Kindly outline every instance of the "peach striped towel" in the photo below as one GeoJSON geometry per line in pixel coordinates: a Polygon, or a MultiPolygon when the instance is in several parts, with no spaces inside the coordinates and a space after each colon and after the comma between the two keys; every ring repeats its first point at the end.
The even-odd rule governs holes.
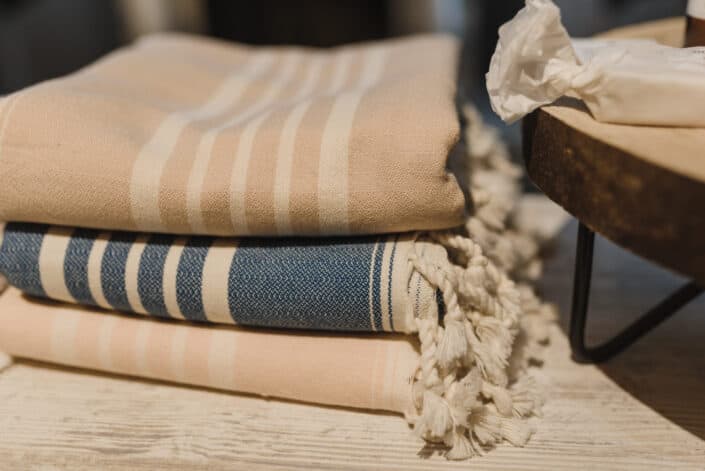
{"type": "Polygon", "coordinates": [[[0,221],[22,221],[95,228],[170,233],[249,236],[364,234],[450,228],[463,223],[465,201],[457,179],[445,169],[449,152],[459,139],[459,125],[454,102],[457,43],[451,37],[432,35],[324,50],[289,47],[250,47],[183,35],[165,35],[146,38],[72,75],[24,90],[0,100],[0,221]]]}
{"type": "MultiPolygon", "coordinates": [[[[488,379],[491,370],[512,363],[511,371],[520,372],[516,361],[524,355],[500,359],[496,364],[486,363],[478,357],[473,367],[440,366],[434,350],[448,347],[428,345],[426,337],[434,335],[434,318],[421,319],[421,341],[398,335],[347,335],[256,330],[225,326],[208,326],[122,315],[81,306],[31,298],[10,286],[0,298],[0,350],[14,356],[94,370],[313,403],[402,413],[423,439],[448,445],[447,457],[453,459],[468,458],[504,440],[516,445],[524,445],[532,431],[525,419],[536,412],[539,403],[530,377],[522,376],[503,387],[488,379]],[[438,371],[446,373],[442,380],[438,371]]],[[[498,326],[487,325],[477,332],[494,336],[498,326]]],[[[473,345],[486,355],[491,353],[478,338],[473,345]]],[[[495,347],[502,339],[494,338],[495,347]]]]}
{"type": "Polygon", "coordinates": [[[321,404],[391,411],[400,413],[409,412],[412,405],[411,387],[419,356],[410,338],[401,336],[348,336],[248,330],[228,327],[207,327],[190,324],[146,319],[104,312],[75,305],[33,300],[10,287],[0,298],[0,350],[15,356],[88,369],[321,404]]]}

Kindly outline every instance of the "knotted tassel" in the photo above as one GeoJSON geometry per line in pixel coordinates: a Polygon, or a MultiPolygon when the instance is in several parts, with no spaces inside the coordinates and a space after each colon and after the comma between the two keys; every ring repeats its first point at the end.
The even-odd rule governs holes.
{"type": "Polygon", "coordinates": [[[479,454],[503,440],[522,446],[531,434],[531,429],[525,422],[525,417],[536,413],[539,405],[531,382],[518,381],[508,388],[511,373],[513,379],[525,373],[525,362],[515,362],[516,339],[535,345],[535,338],[528,338],[524,328],[526,315],[541,317],[542,305],[530,296],[526,296],[509,277],[517,275],[536,259],[536,245],[519,230],[512,232],[510,218],[517,193],[518,168],[508,161],[508,154],[495,134],[483,128],[477,115],[469,117],[470,153],[465,181],[470,182],[474,203],[474,213],[465,226],[469,237],[454,231],[433,232],[419,237],[409,257],[410,277],[419,275],[442,296],[446,314],[441,317],[434,303],[430,303],[426,313],[414,312],[421,345],[421,362],[415,377],[412,400],[416,410],[409,415],[416,432],[426,440],[444,444],[449,447],[447,459],[463,459],[479,454]],[[510,359],[523,369],[510,368],[510,359]]]}
{"type": "Polygon", "coordinates": [[[525,421],[515,418],[506,418],[501,420],[500,430],[501,430],[501,437],[513,445],[519,447],[523,447],[528,441],[533,433],[532,427],[525,421]]]}
{"type": "Polygon", "coordinates": [[[437,352],[439,365],[446,370],[451,369],[455,363],[463,359],[467,356],[468,348],[463,320],[447,319],[445,325],[441,338],[438,344],[438,350],[437,352]]]}
{"type": "Polygon", "coordinates": [[[423,397],[422,415],[416,425],[416,432],[422,437],[433,440],[443,440],[454,425],[450,409],[445,400],[437,394],[431,391],[425,391],[423,397]]]}
{"type": "Polygon", "coordinates": [[[462,460],[470,458],[476,455],[477,453],[465,432],[465,428],[460,431],[453,432],[453,443],[451,449],[444,455],[451,460],[462,460]]]}
{"type": "Polygon", "coordinates": [[[471,416],[471,428],[472,432],[477,439],[479,443],[485,446],[490,446],[494,445],[500,441],[502,437],[502,419],[488,407],[482,407],[474,410],[471,416]]]}
{"type": "Polygon", "coordinates": [[[506,417],[511,417],[513,413],[513,401],[509,391],[502,387],[490,383],[485,380],[482,384],[482,394],[489,399],[491,399],[500,414],[506,417]]]}
{"type": "Polygon", "coordinates": [[[454,381],[447,389],[446,398],[451,410],[454,422],[467,428],[469,416],[472,410],[482,404],[479,396],[482,386],[482,380],[478,368],[474,368],[459,381],[454,381]]]}
{"type": "Polygon", "coordinates": [[[481,342],[476,335],[472,326],[468,323],[465,330],[466,336],[470,345],[474,361],[482,373],[483,377],[494,384],[507,384],[508,380],[506,369],[508,365],[508,358],[504,358],[500,354],[481,342]]]}

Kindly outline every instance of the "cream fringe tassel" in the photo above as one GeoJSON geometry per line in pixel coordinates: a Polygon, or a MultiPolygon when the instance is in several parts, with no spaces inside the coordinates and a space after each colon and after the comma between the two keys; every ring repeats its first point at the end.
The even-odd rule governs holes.
{"type": "Polygon", "coordinates": [[[505,440],[516,446],[523,446],[533,433],[527,418],[538,413],[541,402],[537,387],[526,371],[532,361],[540,361],[541,347],[548,341],[548,327],[555,317],[554,308],[539,301],[527,283],[540,275],[541,265],[538,259],[538,241],[513,224],[512,215],[519,193],[520,170],[510,162],[507,151],[492,129],[485,127],[474,109],[464,109],[468,124],[465,139],[468,155],[459,174],[471,190],[474,206],[464,231],[432,232],[420,237],[409,259],[412,275],[415,271],[442,294],[446,314],[441,319],[435,306],[415,319],[420,341],[421,359],[413,387],[414,409],[406,414],[419,436],[430,442],[442,443],[449,447],[445,454],[448,459],[465,459],[479,454],[505,440]],[[427,250],[434,244],[437,250],[427,250]]]}

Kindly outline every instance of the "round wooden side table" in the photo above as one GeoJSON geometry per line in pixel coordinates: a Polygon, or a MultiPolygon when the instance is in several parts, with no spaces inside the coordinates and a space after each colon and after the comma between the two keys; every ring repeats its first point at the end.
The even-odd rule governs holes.
{"type": "MultiPolygon", "coordinates": [[[[553,105],[541,108],[523,120],[523,142],[524,158],[529,178],[549,197],[579,220],[578,239],[575,266],[572,309],[569,334],[574,357],[581,362],[599,362],[607,360],[637,340],[702,292],[701,286],[705,286],[705,129],[616,125],[596,122],[582,102],[566,98],[553,105]],[[585,328],[587,316],[595,232],[634,253],[687,277],[692,280],[610,340],[598,346],[588,347],[585,342],[585,328]]],[[[679,45],[684,35],[684,20],[679,18],[638,25],[609,32],[606,37],[653,38],[670,45],[679,45]]]]}

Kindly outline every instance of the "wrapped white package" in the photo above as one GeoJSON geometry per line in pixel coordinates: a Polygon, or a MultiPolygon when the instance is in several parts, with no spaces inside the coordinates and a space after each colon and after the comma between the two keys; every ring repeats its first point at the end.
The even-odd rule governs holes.
{"type": "Polygon", "coordinates": [[[551,103],[563,95],[581,98],[597,121],[627,124],[692,127],[705,127],[705,48],[677,48],[665,46],[649,40],[627,40],[571,39],[561,22],[559,9],[549,0],[526,0],[526,6],[511,20],[499,29],[499,40],[486,77],[488,90],[493,110],[507,123],[514,122],[539,107],[551,103]]]}

